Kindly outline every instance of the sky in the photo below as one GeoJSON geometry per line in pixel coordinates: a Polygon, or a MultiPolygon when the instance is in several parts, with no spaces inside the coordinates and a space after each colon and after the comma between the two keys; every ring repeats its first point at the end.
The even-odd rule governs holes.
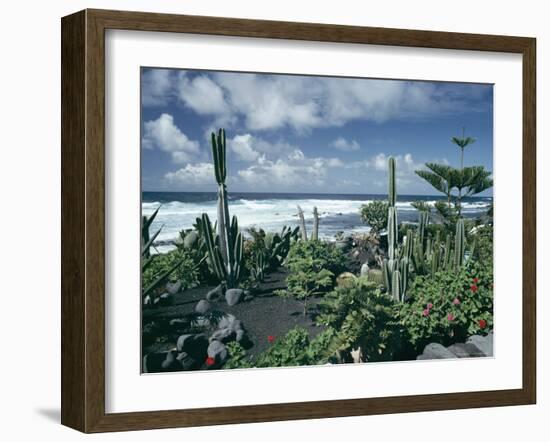
{"type": "Polygon", "coordinates": [[[428,161],[460,166],[460,149],[449,141],[452,136],[462,136],[462,130],[477,141],[465,149],[465,165],[482,165],[491,171],[493,160],[493,85],[439,82],[353,78],[141,68],[141,107],[142,191],[215,191],[216,186],[211,158],[211,132],[225,127],[227,140],[227,190],[237,192],[268,192],[382,194],[387,193],[387,160],[390,155],[396,158],[397,192],[403,195],[432,195],[438,193],[414,173],[428,161]]]}

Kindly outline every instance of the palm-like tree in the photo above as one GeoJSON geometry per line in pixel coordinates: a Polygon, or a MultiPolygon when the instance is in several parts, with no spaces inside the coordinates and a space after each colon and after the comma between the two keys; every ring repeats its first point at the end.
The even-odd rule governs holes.
{"type": "Polygon", "coordinates": [[[461,169],[463,169],[464,151],[464,150],[468,145],[473,144],[476,140],[475,138],[471,137],[466,137],[465,134],[465,129],[463,126],[463,129],[462,138],[457,137],[453,137],[451,138],[451,142],[455,144],[460,148],[461,154],[461,169]]]}
{"type": "Polygon", "coordinates": [[[456,170],[450,166],[436,163],[426,163],[425,165],[428,170],[418,170],[414,172],[433,186],[437,190],[446,195],[449,208],[451,208],[452,190],[456,185],[456,178],[457,180],[456,170]]]}

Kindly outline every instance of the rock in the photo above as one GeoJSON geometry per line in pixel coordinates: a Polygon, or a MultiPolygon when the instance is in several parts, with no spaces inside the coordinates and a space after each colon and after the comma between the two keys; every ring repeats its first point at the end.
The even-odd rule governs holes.
{"type": "Polygon", "coordinates": [[[186,334],[180,336],[177,341],[177,352],[184,352],[195,359],[200,360],[204,359],[204,355],[208,347],[209,342],[205,334],[186,334]]]}
{"type": "Polygon", "coordinates": [[[246,334],[244,330],[240,329],[236,331],[236,337],[235,335],[236,341],[240,343],[242,341],[246,338],[246,334]]]}
{"type": "Polygon", "coordinates": [[[182,282],[180,281],[179,281],[172,283],[173,282],[168,282],[165,287],[166,290],[169,294],[174,295],[178,293],[181,290],[182,286],[182,282]]]}
{"type": "Polygon", "coordinates": [[[154,300],[154,304],[160,306],[164,306],[171,305],[173,302],[173,296],[170,292],[165,292],[158,297],[154,300]]]}
{"type": "Polygon", "coordinates": [[[211,336],[209,340],[211,343],[215,340],[225,343],[232,341],[236,339],[236,333],[235,331],[230,329],[231,328],[226,328],[222,329],[219,329],[214,332],[211,336]]]}
{"type": "Polygon", "coordinates": [[[343,272],[345,273],[341,273],[336,279],[336,282],[338,287],[352,287],[357,278],[355,275],[349,272],[343,272]]]}
{"type": "Polygon", "coordinates": [[[461,358],[480,357],[484,356],[482,352],[474,345],[469,343],[457,343],[447,347],[447,351],[448,350],[453,353],[457,357],[461,358]]]}
{"type": "Polygon", "coordinates": [[[195,312],[202,314],[204,314],[210,310],[211,309],[211,305],[209,301],[205,300],[201,300],[196,304],[195,308],[195,312]]]}
{"type": "Polygon", "coordinates": [[[233,323],[236,321],[236,317],[232,314],[226,313],[219,321],[217,325],[217,329],[231,328],[233,327],[233,323]]]}
{"type": "Polygon", "coordinates": [[[468,338],[467,343],[473,345],[479,349],[483,356],[493,356],[493,335],[494,334],[490,333],[486,336],[474,335],[468,338]]]}
{"type": "Polygon", "coordinates": [[[369,267],[367,263],[363,263],[360,270],[360,276],[364,277],[368,276],[369,267]]]}
{"type": "Polygon", "coordinates": [[[198,241],[199,237],[198,233],[195,231],[189,231],[191,232],[187,233],[183,241],[183,244],[186,249],[192,249],[198,241]]]}
{"type": "Polygon", "coordinates": [[[217,340],[213,340],[208,347],[207,352],[208,357],[214,358],[216,364],[220,364],[226,361],[228,356],[228,352],[224,344],[217,340]]]}
{"type": "Polygon", "coordinates": [[[175,328],[186,327],[189,323],[190,322],[184,319],[177,319],[177,318],[169,321],[169,325],[175,328]]]}
{"type": "Polygon", "coordinates": [[[188,353],[184,352],[179,354],[178,355],[176,359],[181,364],[181,368],[186,371],[199,369],[202,364],[202,362],[192,357],[191,357],[188,353]]]}
{"type": "Polygon", "coordinates": [[[142,340],[143,344],[148,345],[152,344],[155,340],[159,331],[159,326],[155,322],[151,322],[144,325],[142,331],[142,340]]]}
{"type": "Polygon", "coordinates": [[[215,288],[209,291],[206,296],[206,300],[211,301],[213,301],[219,299],[223,294],[223,289],[221,285],[220,285],[215,288]]]}
{"type": "Polygon", "coordinates": [[[143,357],[143,373],[156,373],[164,371],[162,364],[166,360],[167,356],[167,352],[158,352],[154,353],[149,353],[143,357]]]}
{"type": "Polygon", "coordinates": [[[169,351],[166,355],[166,357],[162,363],[161,364],[161,368],[165,371],[180,371],[182,367],[181,368],[181,364],[176,358],[176,352],[174,351],[169,351]]]}
{"type": "Polygon", "coordinates": [[[423,353],[417,357],[417,360],[446,359],[458,357],[442,345],[437,343],[429,343],[424,349],[423,353]]]}
{"type": "Polygon", "coordinates": [[[226,301],[229,306],[233,306],[239,303],[242,299],[244,295],[244,291],[241,289],[228,289],[225,293],[225,297],[226,301]]]}

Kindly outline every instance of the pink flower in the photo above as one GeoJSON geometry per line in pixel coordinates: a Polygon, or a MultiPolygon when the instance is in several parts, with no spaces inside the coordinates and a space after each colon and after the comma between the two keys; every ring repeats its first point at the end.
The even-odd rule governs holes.
{"type": "Polygon", "coordinates": [[[459,305],[461,303],[459,299],[457,298],[456,297],[453,301],[454,306],[455,305],[459,305]]]}
{"type": "Polygon", "coordinates": [[[425,317],[429,315],[430,311],[428,308],[426,309],[424,309],[422,313],[423,316],[425,317]]]}
{"type": "Polygon", "coordinates": [[[426,307],[427,307],[428,311],[429,310],[434,307],[433,306],[433,305],[432,303],[428,303],[426,307]]]}
{"type": "Polygon", "coordinates": [[[447,316],[447,320],[451,322],[452,321],[456,318],[455,317],[452,313],[449,313],[447,316]]]}

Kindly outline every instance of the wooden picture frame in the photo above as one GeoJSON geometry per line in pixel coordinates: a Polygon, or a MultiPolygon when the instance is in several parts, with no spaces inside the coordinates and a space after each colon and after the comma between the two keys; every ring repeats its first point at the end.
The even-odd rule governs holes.
{"type": "Polygon", "coordinates": [[[99,10],[86,10],[62,18],[62,406],[61,419],[63,424],[84,432],[99,432],[300,419],[530,404],[536,401],[536,73],[536,41],[532,38],[302,23],[99,10]],[[523,279],[523,381],[521,389],[338,400],[213,408],[109,414],[105,412],[105,159],[105,29],[151,31],[281,39],[500,52],[521,54],[523,61],[523,279]]]}

